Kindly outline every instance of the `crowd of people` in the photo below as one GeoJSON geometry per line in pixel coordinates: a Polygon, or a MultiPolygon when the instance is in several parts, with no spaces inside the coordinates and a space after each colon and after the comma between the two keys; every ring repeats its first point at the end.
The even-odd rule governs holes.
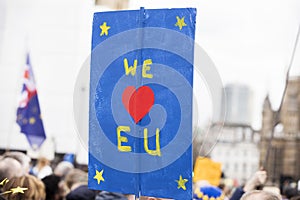
{"type": "MultiPolygon", "coordinates": [[[[0,199],[5,200],[133,200],[138,199],[132,195],[126,195],[104,191],[95,191],[87,188],[88,178],[87,172],[74,167],[73,163],[68,161],[60,161],[55,167],[51,167],[50,161],[43,157],[39,158],[34,166],[32,166],[31,158],[21,152],[7,152],[0,156],[0,199]]],[[[205,200],[284,200],[288,199],[293,200],[300,200],[300,197],[297,192],[292,195],[280,195],[280,192],[270,191],[259,189],[265,182],[267,177],[266,171],[260,170],[253,175],[243,186],[228,190],[228,188],[222,184],[217,188],[204,181],[198,182],[194,184],[194,199],[205,200]],[[209,194],[204,193],[209,190],[214,191],[209,194]],[[218,193],[218,196],[212,196],[213,193],[218,193]]],[[[148,197],[140,197],[139,200],[163,200],[162,198],[148,197]]]]}

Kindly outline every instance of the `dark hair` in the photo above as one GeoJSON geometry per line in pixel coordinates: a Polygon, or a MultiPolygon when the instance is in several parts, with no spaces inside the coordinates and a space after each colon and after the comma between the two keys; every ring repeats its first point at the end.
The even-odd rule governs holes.
{"type": "Polygon", "coordinates": [[[55,195],[59,194],[59,184],[60,180],[61,180],[59,176],[54,175],[51,175],[44,177],[42,180],[45,186],[46,196],[46,200],[51,200],[55,199],[55,195]]]}

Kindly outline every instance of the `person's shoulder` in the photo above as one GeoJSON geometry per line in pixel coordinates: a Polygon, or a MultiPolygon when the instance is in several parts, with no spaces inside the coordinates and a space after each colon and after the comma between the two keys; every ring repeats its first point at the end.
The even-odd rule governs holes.
{"type": "Polygon", "coordinates": [[[100,191],[102,192],[98,193],[95,199],[96,200],[127,200],[127,197],[126,199],[125,195],[118,193],[104,191],[100,191]]]}
{"type": "Polygon", "coordinates": [[[81,185],[79,186],[75,189],[71,191],[70,192],[66,197],[67,200],[79,200],[77,199],[86,200],[94,200],[95,198],[95,191],[88,189],[88,186],[86,185],[81,185]]]}

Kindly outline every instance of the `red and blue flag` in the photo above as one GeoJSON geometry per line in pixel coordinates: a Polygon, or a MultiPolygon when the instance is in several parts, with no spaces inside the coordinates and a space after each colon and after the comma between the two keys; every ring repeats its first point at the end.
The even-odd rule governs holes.
{"type": "Polygon", "coordinates": [[[42,119],[41,114],[39,103],[34,76],[31,66],[29,54],[27,54],[25,69],[23,77],[23,84],[21,96],[18,107],[17,112],[17,122],[21,129],[21,132],[25,134],[29,143],[32,148],[36,148],[40,147],[46,138],[42,119]]]}

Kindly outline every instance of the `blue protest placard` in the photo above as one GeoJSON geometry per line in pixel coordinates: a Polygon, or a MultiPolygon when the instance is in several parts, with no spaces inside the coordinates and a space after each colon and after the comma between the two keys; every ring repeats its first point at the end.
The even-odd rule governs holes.
{"type": "Polygon", "coordinates": [[[179,199],[192,199],[192,155],[191,151],[192,137],[192,107],[194,39],[196,10],[192,8],[178,9],[141,9],[141,10],[94,13],[93,27],[90,81],[89,141],[89,188],[97,190],[103,190],[128,194],[179,199]]]}

